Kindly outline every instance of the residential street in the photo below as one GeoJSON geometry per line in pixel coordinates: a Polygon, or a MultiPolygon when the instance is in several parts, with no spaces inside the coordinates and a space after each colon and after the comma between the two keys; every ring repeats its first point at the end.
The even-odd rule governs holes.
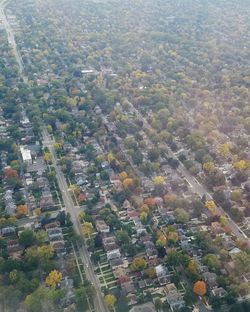
{"type": "MultiPolygon", "coordinates": [[[[65,204],[66,212],[70,213],[71,217],[71,221],[73,222],[74,228],[78,235],[82,236],[82,228],[78,218],[78,215],[80,211],[78,206],[75,206],[70,194],[66,180],[63,173],[60,168],[57,164],[56,154],[53,146],[54,142],[50,137],[46,129],[43,129],[42,133],[43,139],[43,145],[49,148],[52,158],[52,163],[55,169],[57,176],[58,184],[60,189],[62,193],[64,204],[65,204]]],[[[82,260],[85,265],[85,270],[87,278],[92,284],[96,288],[95,311],[105,312],[109,310],[106,307],[102,296],[100,287],[98,279],[95,274],[85,243],[80,246],[78,242],[78,247],[82,260]]]]}
{"type": "MultiPolygon", "coordinates": [[[[68,187],[64,176],[61,170],[57,165],[56,156],[55,151],[53,146],[54,142],[50,138],[46,130],[43,130],[43,134],[44,146],[48,147],[52,155],[52,161],[56,171],[59,186],[62,193],[63,198],[66,210],[68,212],[71,214],[71,219],[74,225],[75,230],[78,235],[82,235],[81,230],[81,226],[78,219],[79,207],[75,207],[72,199],[68,190],[68,187]]],[[[82,246],[78,246],[79,248],[83,263],[89,266],[85,266],[85,270],[88,280],[92,283],[96,290],[95,311],[105,312],[109,310],[106,308],[101,292],[98,280],[96,276],[86,247],[83,242],[82,246]]],[[[4,8],[7,2],[3,2],[0,6],[0,17],[2,18],[8,37],[9,43],[13,50],[17,63],[18,63],[20,75],[26,84],[28,80],[24,73],[23,63],[17,48],[14,35],[8,22],[6,16],[4,12],[4,8]]]]}
{"type": "MultiPolygon", "coordinates": [[[[207,200],[212,200],[213,198],[209,192],[207,190],[196,178],[191,175],[181,162],[179,162],[179,166],[177,170],[183,178],[185,178],[187,182],[193,191],[193,192],[198,194],[201,198],[205,195],[206,195],[207,200]]],[[[245,240],[247,239],[249,241],[248,237],[245,234],[239,227],[225,211],[219,206],[217,206],[219,210],[222,215],[226,215],[228,219],[228,225],[232,230],[235,236],[239,239],[245,240]]],[[[134,104],[130,103],[130,107],[132,112],[142,121],[143,121],[144,127],[145,128],[152,131],[153,129],[146,119],[142,115],[133,105],[134,104]]],[[[172,152],[170,148],[166,145],[168,152],[169,156],[179,161],[177,156],[172,152]]]]}

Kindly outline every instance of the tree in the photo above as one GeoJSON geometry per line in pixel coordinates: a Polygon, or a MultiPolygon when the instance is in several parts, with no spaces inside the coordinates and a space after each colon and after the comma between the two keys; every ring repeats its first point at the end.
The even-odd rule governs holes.
{"type": "Polygon", "coordinates": [[[151,162],[153,162],[157,161],[160,155],[159,151],[156,149],[150,149],[148,152],[148,157],[151,162]]]}
{"type": "Polygon", "coordinates": [[[174,231],[170,231],[172,232],[169,232],[167,238],[170,244],[176,244],[179,239],[179,238],[178,234],[174,231]]]}
{"type": "Polygon", "coordinates": [[[234,259],[235,267],[235,271],[238,276],[240,276],[245,273],[250,271],[250,255],[245,252],[241,252],[236,255],[235,255],[234,259]]]}
{"type": "Polygon", "coordinates": [[[21,245],[22,244],[25,248],[31,246],[33,244],[34,240],[34,234],[32,230],[33,229],[26,229],[22,231],[19,237],[19,241],[21,245]]]}
{"type": "Polygon", "coordinates": [[[28,211],[28,209],[27,205],[19,205],[17,208],[17,217],[22,217],[26,215],[27,215],[28,211]]]}
{"type": "Polygon", "coordinates": [[[239,188],[239,190],[234,190],[231,194],[231,199],[236,202],[240,202],[242,200],[243,196],[242,192],[239,188]]]}
{"type": "Polygon", "coordinates": [[[52,258],[53,258],[54,254],[54,248],[50,245],[43,245],[45,246],[38,247],[37,251],[38,253],[39,258],[41,262],[45,262],[52,258]]]}
{"type": "Polygon", "coordinates": [[[197,281],[194,285],[193,289],[194,293],[201,297],[205,295],[206,293],[206,284],[205,282],[201,280],[202,281],[197,281]]]}
{"type": "Polygon", "coordinates": [[[19,271],[15,269],[13,270],[9,273],[9,278],[12,283],[16,283],[18,280],[20,276],[19,272],[17,272],[19,271]]]}
{"type": "Polygon", "coordinates": [[[228,221],[227,217],[223,216],[220,216],[220,222],[223,227],[227,226],[228,225],[228,221]]]}
{"type": "Polygon", "coordinates": [[[136,271],[140,271],[146,268],[147,264],[145,260],[144,259],[139,257],[135,257],[133,260],[132,265],[132,269],[136,271]]]}
{"type": "Polygon", "coordinates": [[[215,170],[215,166],[213,162],[207,162],[203,164],[203,167],[204,171],[205,171],[210,174],[211,172],[212,174],[215,170]]]}
{"type": "Polygon", "coordinates": [[[165,236],[161,234],[161,236],[160,234],[156,242],[156,247],[159,248],[166,246],[167,242],[167,240],[165,236]]]}
{"type": "Polygon", "coordinates": [[[149,278],[153,279],[156,278],[156,271],[155,267],[151,267],[147,269],[146,268],[145,272],[149,278]]]}
{"type": "Polygon", "coordinates": [[[243,171],[249,168],[249,162],[248,164],[245,160],[241,160],[239,161],[234,163],[234,168],[239,171],[243,171]]]}
{"type": "Polygon", "coordinates": [[[205,207],[213,214],[211,215],[216,215],[217,213],[217,209],[214,201],[212,200],[208,200],[207,202],[206,200],[205,207]]]}
{"type": "Polygon", "coordinates": [[[116,233],[116,237],[119,244],[121,245],[125,244],[129,244],[129,242],[130,240],[127,232],[123,230],[118,230],[116,233]]]}
{"type": "Polygon", "coordinates": [[[193,274],[197,273],[198,268],[198,264],[196,260],[192,259],[191,259],[188,264],[188,268],[187,268],[190,273],[193,274]]]}
{"type": "Polygon", "coordinates": [[[39,230],[39,231],[35,233],[35,237],[38,244],[39,245],[41,245],[47,242],[48,240],[48,235],[46,231],[44,230],[39,230]]]}
{"type": "Polygon", "coordinates": [[[36,208],[35,207],[34,212],[37,217],[41,215],[41,208],[36,208]]]}
{"type": "Polygon", "coordinates": [[[84,236],[90,238],[91,233],[92,235],[93,230],[93,226],[91,222],[84,222],[83,225],[83,232],[84,236]]]}
{"type": "Polygon", "coordinates": [[[51,291],[47,288],[43,286],[40,286],[36,291],[26,297],[24,303],[25,306],[29,312],[42,312],[53,311],[53,304],[50,293],[51,291]]]}
{"type": "Polygon", "coordinates": [[[54,288],[55,289],[57,285],[61,282],[62,278],[62,273],[56,270],[54,270],[49,273],[49,274],[46,278],[46,284],[52,288],[54,288]]]}
{"type": "Polygon", "coordinates": [[[134,186],[134,180],[131,178],[127,178],[123,180],[123,185],[125,189],[129,189],[127,188],[134,186]]]}
{"type": "Polygon", "coordinates": [[[121,179],[122,180],[126,180],[124,179],[128,178],[128,174],[124,171],[122,171],[119,175],[121,179]]]}
{"type": "Polygon", "coordinates": [[[18,178],[19,176],[17,170],[11,168],[7,168],[9,169],[6,169],[4,173],[6,178],[18,178]]]}
{"type": "Polygon", "coordinates": [[[175,210],[175,214],[177,222],[182,223],[187,223],[189,220],[189,214],[182,208],[178,208],[175,210]]]}
{"type": "Polygon", "coordinates": [[[140,213],[140,219],[143,224],[146,224],[148,220],[148,213],[147,213],[143,211],[140,213]]]}
{"type": "Polygon", "coordinates": [[[174,202],[177,198],[177,197],[174,193],[168,192],[164,197],[164,201],[166,204],[170,204],[174,202]]]}
{"type": "Polygon", "coordinates": [[[115,296],[111,294],[109,294],[105,296],[104,299],[105,303],[109,309],[113,309],[114,306],[117,300],[115,296]]]}
{"type": "Polygon", "coordinates": [[[162,302],[160,298],[156,298],[154,302],[156,310],[157,311],[158,311],[162,310],[162,306],[163,306],[162,302]]]}
{"type": "Polygon", "coordinates": [[[153,183],[156,185],[163,185],[165,182],[165,178],[162,176],[156,176],[155,178],[154,176],[153,183]]]}
{"type": "Polygon", "coordinates": [[[51,163],[52,160],[52,156],[50,152],[45,152],[44,155],[44,159],[47,163],[51,163]]]}
{"type": "Polygon", "coordinates": [[[86,311],[88,307],[87,294],[85,287],[80,287],[82,288],[77,289],[75,293],[76,304],[79,309],[86,309],[86,311]]]}
{"type": "Polygon", "coordinates": [[[230,142],[226,142],[228,143],[225,143],[221,145],[220,144],[219,151],[220,155],[224,157],[225,158],[227,158],[230,152],[231,147],[231,143],[230,142]]]}
{"type": "Polygon", "coordinates": [[[204,261],[208,266],[211,270],[216,270],[220,269],[221,265],[220,261],[216,255],[212,254],[208,254],[204,257],[204,261]]]}

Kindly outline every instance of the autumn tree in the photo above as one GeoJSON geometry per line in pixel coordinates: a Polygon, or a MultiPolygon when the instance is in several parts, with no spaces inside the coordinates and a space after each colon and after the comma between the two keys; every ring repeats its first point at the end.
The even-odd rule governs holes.
{"type": "Polygon", "coordinates": [[[230,142],[226,142],[226,143],[220,145],[219,148],[219,152],[222,157],[227,158],[229,156],[231,147],[231,143],[230,142]]]}
{"type": "Polygon", "coordinates": [[[115,296],[111,294],[109,294],[105,296],[104,299],[105,303],[109,309],[113,309],[115,304],[117,300],[115,296]]]}
{"type": "Polygon", "coordinates": [[[148,277],[152,279],[156,278],[156,271],[155,267],[150,267],[146,269],[145,272],[148,277]]]}
{"type": "Polygon", "coordinates": [[[47,163],[51,163],[52,159],[52,156],[50,152],[48,151],[49,152],[45,152],[44,155],[44,159],[47,163]]]}
{"type": "Polygon", "coordinates": [[[123,185],[125,189],[127,189],[134,186],[134,180],[131,178],[127,178],[123,180],[123,185]]]}
{"type": "Polygon", "coordinates": [[[165,178],[162,176],[157,176],[153,178],[153,183],[156,185],[163,185],[165,182],[165,178]]]}
{"type": "Polygon", "coordinates": [[[143,224],[146,224],[148,220],[148,213],[143,211],[140,213],[140,219],[143,224]]]}
{"type": "Polygon", "coordinates": [[[50,245],[43,245],[45,246],[38,247],[37,251],[38,251],[39,258],[41,262],[45,262],[52,258],[53,258],[54,254],[54,248],[50,245]]]}
{"type": "Polygon", "coordinates": [[[187,266],[188,272],[191,272],[189,273],[193,274],[197,273],[198,268],[198,264],[196,260],[192,259],[191,259],[188,264],[188,268],[187,266]]]}
{"type": "Polygon", "coordinates": [[[208,200],[207,202],[206,200],[205,207],[212,213],[210,214],[214,215],[218,214],[218,212],[215,202],[212,200],[208,200]]]}
{"type": "Polygon", "coordinates": [[[132,265],[133,270],[138,271],[140,271],[146,268],[147,264],[145,260],[144,259],[139,257],[135,257],[133,260],[132,265]]]}
{"type": "Polygon", "coordinates": [[[154,207],[156,205],[156,201],[155,198],[149,197],[151,198],[147,198],[144,200],[144,204],[145,204],[150,208],[154,207]]]}
{"type": "Polygon", "coordinates": [[[48,235],[46,231],[44,230],[40,230],[36,232],[35,235],[36,240],[39,246],[40,245],[41,245],[47,242],[48,240],[48,235]]]}
{"type": "Polygon", "coordinates": [[[17,208],[17,217],[22,217],[26,215],[27,215],[28,211],[28,209],[27,205],[19,205],[17,208]]]}
{"type": "Polygon", "coordinates": [[[126,179],[127,177],[128,179],[128,174],[124,171],[122,171],[119,175],[122,181],[126,179]]]}
{"type": "Polygon", "coordinates": [[[203,297],[206,293],[206,284],[205,282],[201,280],[202,281],[197,281],[194,285],[193,290],[195,294],[201,297],[203,297]]]}
{"type": "Polygon", "coordinates": [[[172,231],[170,232],[169,232],[167,237],[169,244],[176,244],[179,239],[179,237],[177,233],[178,232],[172,231]]]}
{"type": "Polygon", "coordinates": [[[62,273],[56,270],[54,270],[49,273],[49,274],[46,278],[46,284],[52,288],[56,288],[57,285],[61,282],[62,278],[62,273]]]}
{"type": "Polygon", "coordinates": [[[227,217],[223,216],[220,216],[220,222],[223,227],[227,226],[228,225],[228,221],[227,217]]]}
{"type": "Polygon", "coordinates": [[[249,162],[248,164],[245,160],[241,160],[239,161],[234,163],[234,168],[239,171],[243,171],[249,168],[249,162]]]}
{"type": "Polygon", "coordinates": [[[18,178],[19,176],[17,170],[11,168],[7,168],[9,169],[6,169],[4,173],[6,178],[18,178]]]}
{"type": "Polygon", "coordinates": [[[39,217],[41,214],[41,208],[35,208],[34,211],[35,216],[39,217]]]}
{"type": "Polygon", "coordinates": [[[174,202],[177,198],[177,196],[173,193],[169,192],[165,195],[164,196],[164,201],[166,204],[170,204],[174,202]]]}
{"type": "Polygon", "coordinates": [[[84,222],[83,225],[83,232],[84,236],[90,238],[91,233],[92,235],[93,230],[93,226],[91,222],[84,222]]]}
{"type": "Polygon", "coordinates": [[[213,162],[207,162],[203,164],[203,168],[205,172],[209,173],[209,174],[214,172],[215,170],[215,166],[213,162]]]}

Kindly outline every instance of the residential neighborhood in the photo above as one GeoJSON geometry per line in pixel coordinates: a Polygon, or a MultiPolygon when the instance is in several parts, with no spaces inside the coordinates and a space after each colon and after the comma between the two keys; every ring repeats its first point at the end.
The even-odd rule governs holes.
{"type": "Polygon", "coordinates": [[[0,0],[0,215],[0,312],[60,312],[87,311],[91,312],[218,311],[249,311],[250,289],[250,145],[248,71],[249,59],[243,43],[248,46],[250,34],[241,31],[249,26],[248,17],[250,6],[242,3],[235,6],[233,1],[218,3],[214,0],[207,4],[194,0],[188,5],[183,2],[171,0],[165,1],[77,1],[0,0]],[[235,9],[241,18],[239,26],[234,19],[235,9]],[[230,32],[230,22],[235,30],[230,32]],[[215,22],[221,17],[220,26],[215,22]]]}

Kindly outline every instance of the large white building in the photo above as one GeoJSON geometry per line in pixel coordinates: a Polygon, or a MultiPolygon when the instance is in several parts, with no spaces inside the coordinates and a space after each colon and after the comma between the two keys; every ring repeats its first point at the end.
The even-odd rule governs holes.
{"type": "Polygon", "coordinates": [[[24,146],[20,146],[20,150],[22,157],[22,159],[25,164],[32,164],[32,160],[31,151],[24,146]]]}

